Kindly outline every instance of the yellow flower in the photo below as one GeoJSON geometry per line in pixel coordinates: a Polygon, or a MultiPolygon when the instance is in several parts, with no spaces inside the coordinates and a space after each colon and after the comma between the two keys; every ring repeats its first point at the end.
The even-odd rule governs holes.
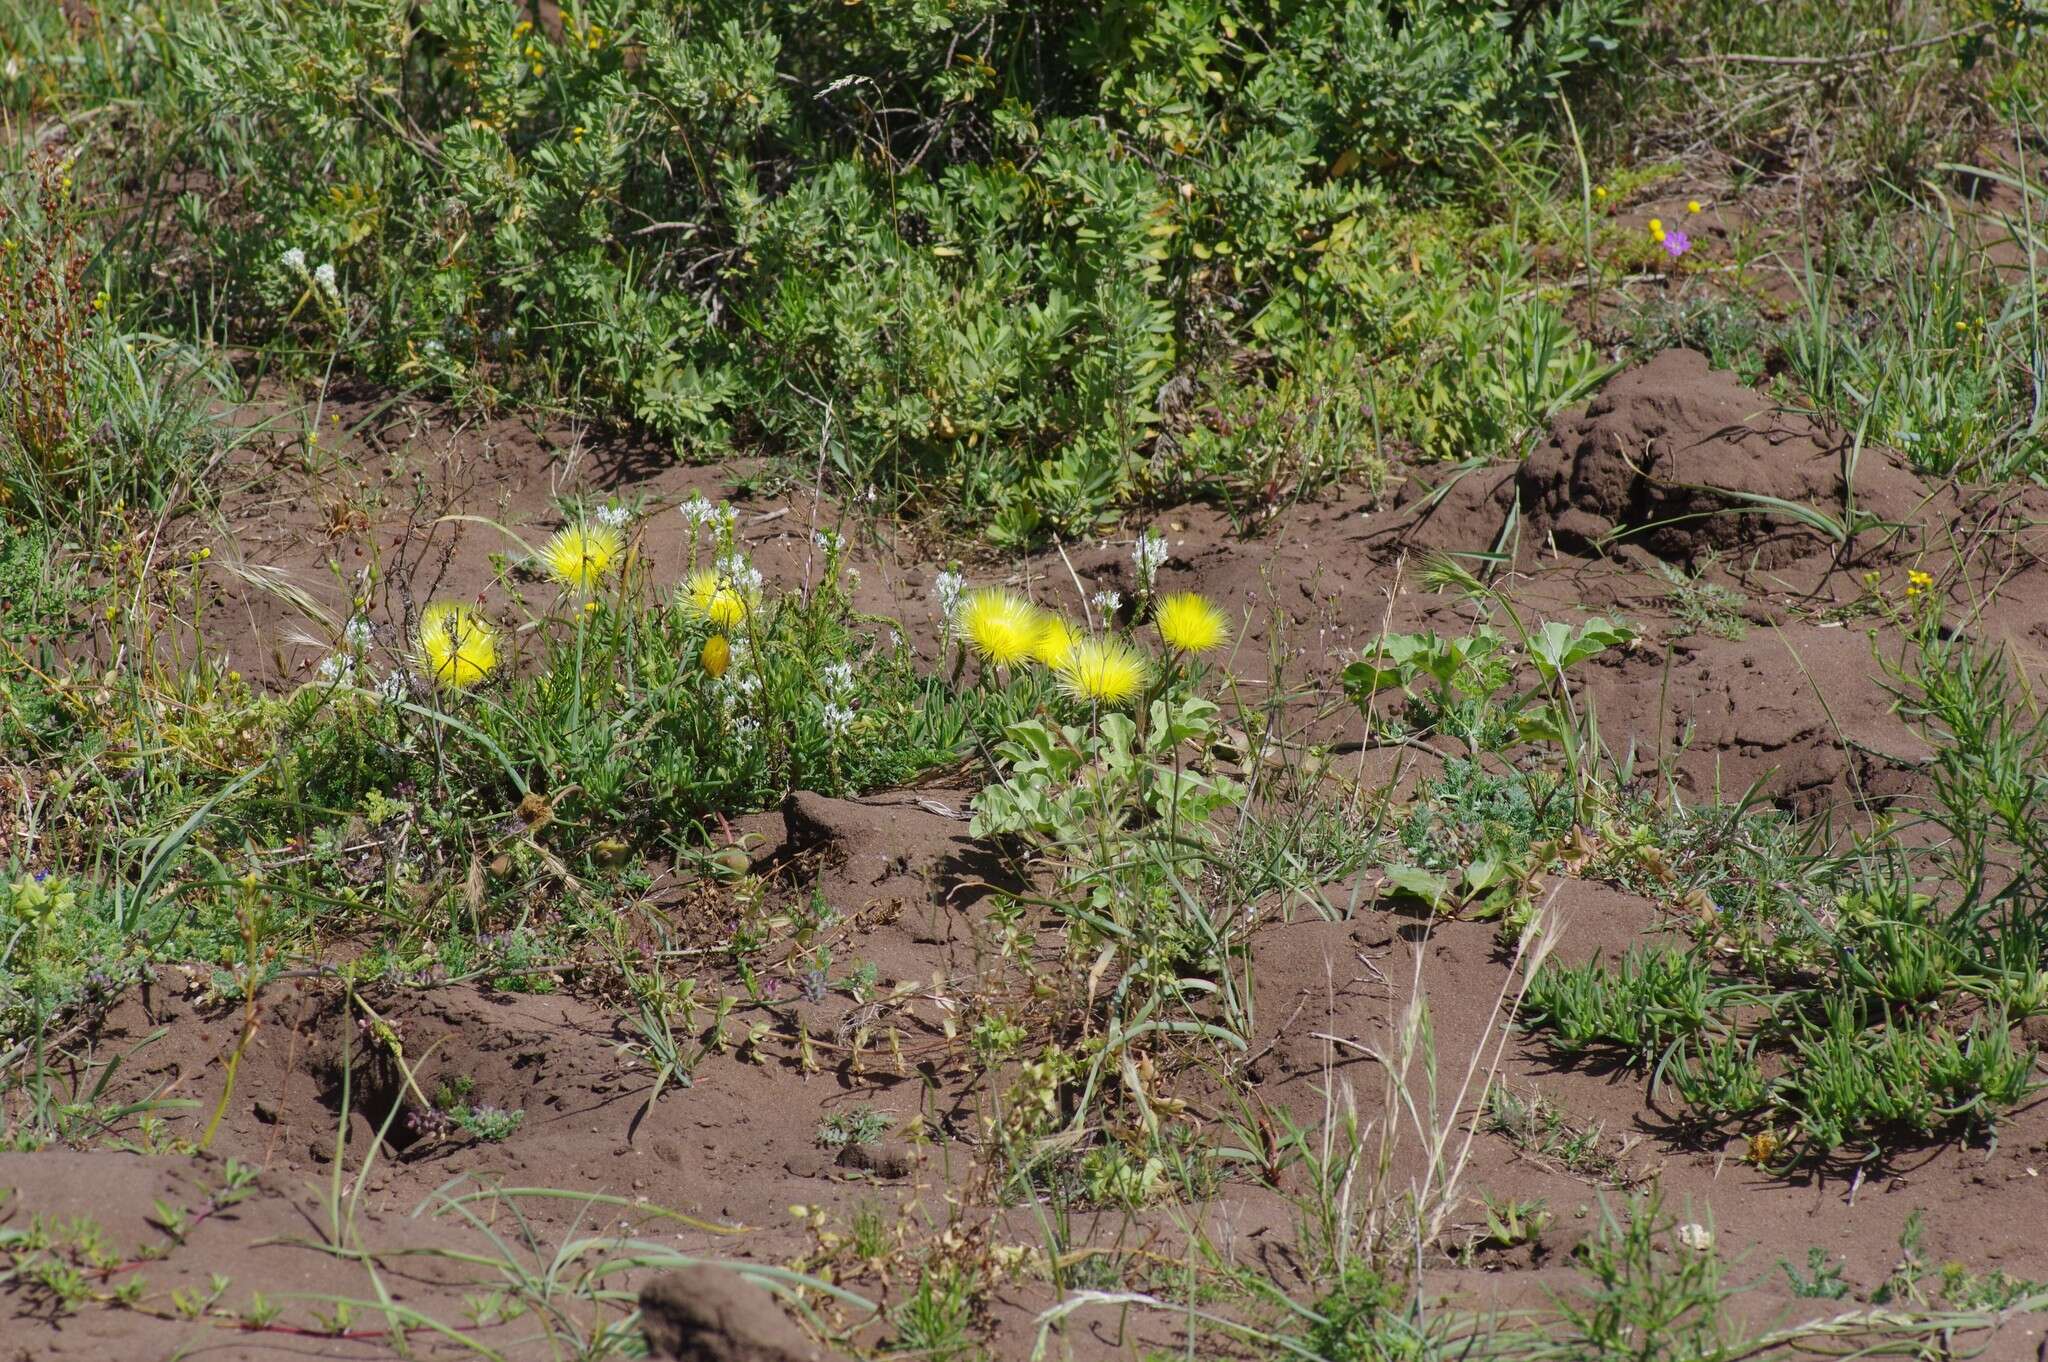
{"type": "Polygon", "coordinates": [[[1206,599],[1196,593],[1179,593],[1165,597],[1158,607],[1156,623],[1162,639],[1169,649],[1194,654],[1208,652],[1228,642],[1228,624],[1222,612],[1206,599]]]}
{"type": "Polygon", "coordinates": [[[1687,204],[1687,211],[1691,214],[1699,214],[1702,210],[1702,204],[1697,200],[1690,200],[1687,204]]]}
{"type": "Polygon", "coordinates": [[[1032,658],[1042,632],[1041,611],[1017,594],[998,588],[984,588],[962,597],[957,616],[959,629],[975,653],[987,661],[1001,666],[1013,666],[1032,658]]]}
{"type": "Polygon", "coordinates": [[[1608,197],[1608,189],[1603,185],[1594,186],[1593,193],[1594,197],[1598,200],[1603,201],[1608,197]]]}
{"type": "Polygon", "coordinates": [[[1909,570],[1908,583],[1905,592],[1906,598],[1910,601],[1915,599],[1930,589],[1933,583],[1932,575],[1920,569],[1909,570]]]}
{"type": "Polygon", "coordinates": [[[453,689],[468,689],[487,677],[498,666],[498,633],[468,605],[444,602],[429,606],[421,617],[417,642],[419,663],[436,684],[453,689]]]}
{"type": "Polygon", "coordinates": [[[751,603],[735,584],[708,568],[692,573],[685,585],[690,604],[720,629],[729,629],[739,624],[746,616],[751,603]]]}
{"type": "Polygon", "coordinates": [[[1092,703],[1115,705],[1124,703],[1136,697],[1145,685],[1146,667],[1143,657],[1129,644],[1119,637],[1110,637],[1078,639],[1057,671],[1061,684],[1074,698],[1092,703]]]}
{"type": "Polygon", "coordinates": [[[610,526],[578,524],[566,527],[554,535],[543,548],[540,556],[550,577],[563,586],[582,593],[590,592],[611,568],[623,550],[623,540],[618,531],[610,526]]]}
{"type": "Polygon", "coordinates": [[[1659,243],[1663,242],[1666,234],[1661,219],[1652,217],[1648,223],[1648,231],[1653,240],[1659,243]]]}
{"type": "Polygon", "coordinates": [[[1055,669],[1061,667],[1082,635],[1063,617],[1047,613],[1043,618],[1038,636],[1033,646],[1033,656],[1044,666],[1055,669]]]}
{"type": "Polygon", "coordinates": [[[713,634],[706,641],[700,653],[700,662],[704,670],[715,679],[723,676],[730,664],[731,650],[728,639],[722,634],[713,634]]]}

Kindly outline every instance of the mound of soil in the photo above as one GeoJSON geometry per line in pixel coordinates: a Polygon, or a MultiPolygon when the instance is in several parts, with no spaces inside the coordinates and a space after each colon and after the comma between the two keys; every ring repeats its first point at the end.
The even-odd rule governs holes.
{"type": "MultiPolygon", "coordinates": [[[[1559,418],[1548,441],[1525,463],[1520,478],[1523,515],[1533,529],[1567,552],[1600,552],[1618,543],[1635,544],[1664,560],[1692,566],[1709,554],[1739,554],[1763,569],[1783,566],[1829,545],[1829,537],[1791,514],[1769,508],[1773,502],[1807,507],[1844,526],[1854,514],[1890,527],[1917,520],[1930,495],[1888,452],[1865,446],[1803,414],[1784,410],[1691,350],[1674,348],[1617,377],[1587,407],[1559,418]]],[[[1873,542],[1890,530],[1872,529],[1873,542]]]]}
{"type": "Polygon", "coordinates": [[[792,1323],[770,1293],[732,1270],[701,1264],[659,1277],[643,1288],[639,1297],[644,1334],[652,1357],[697,1362],[844,1362],[843,1357],[811,1341],[792,1323]]]}

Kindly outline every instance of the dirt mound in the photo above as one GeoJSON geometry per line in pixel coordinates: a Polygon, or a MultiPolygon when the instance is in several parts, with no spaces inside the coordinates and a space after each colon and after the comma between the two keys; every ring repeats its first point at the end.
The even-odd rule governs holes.
{"type": "Polygon", "coordinates": [[[700,1362],[832,1362],[841,1357],[806,1337],[789,1319],[770,1293],[732,1270],[699,1264],[658,1278],[642,1289],[639,1300],[650,1356],[700,1362]]]}
{"type": "Polygon", "coordinates": [[[1692,564],[1712,553],[1738,554],[1764,568],[1782,566],[1830,546],[1831,535],[1793,515],[1769,508],[1776,502],[1804,507],[1843,527],[1859,522],[1868,527],[1851,545],[1867,547],[1919,518],[1930,494],[1884,450],[1856,447],[1849,437],[1741,385],[1731,373],[1711,371],[1705,355],[1676,348],[1616,377],[1587,407],[1559,418],[1548,441],[1530,456],[1521,474],[1521,507],[1530,527],[1568,552],[1600,552],[1619,544],[1634,544],[1667,561],[1692,564]]]}
{"type": "Polygon", "coordinates": [[[1695,638],[1671,644],[1668,654],[1646,650],[1597,659],[1584,673],[1604,733],[1616,751],[1633,750],[1638,770],[1647,775],[1667,765],[1691,802],[1735,803],[1753,786],[1799,817],[1912,796],[1923,787],[1915,774],[1931,755],[1925,739],[1899,715],[1864,632],[1835,627],[1790,624],[1738,640],[1695,638]]]}

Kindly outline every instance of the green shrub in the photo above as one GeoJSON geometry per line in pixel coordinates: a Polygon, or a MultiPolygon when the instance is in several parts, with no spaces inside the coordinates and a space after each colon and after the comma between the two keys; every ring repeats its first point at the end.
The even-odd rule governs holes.
{"type": "MultiPolygon", "coordinates": [[[[323,6],[178,0],[115,59],[80,43],[81,89],[122,84],[184,164],[203,167],[220,192],[162,199],[158,223],[211,286],[211,329],[311,369],[335,351],[382,377],[481,397],[512,390],[545,393],[657,429],[685,451],[719,453],[740,440],[817,451],[852,485],[943,486],[1005,539],[1089,523],[1112,499],[1142,490],[1168,383],[1259,345],[1274,357],[1268,395],[1230,398],[1234,409],[1268,411],[1251,458],[1326,472],[1380,399],[1364,368],[1398,323],[1397,366],[1438,377],[1393,423],[1429,452],[1497,451],[1587,384],[1596,367],[1548,303],[1522,297],[1513,260],[1477,305],[1415,298],[1388,210],[1452,197],[1545,126],[1563,83],[1611,58],[1636,0],[1309,0],[1277,9],[1240,0],[1038,4],[1015,0],[811,0],[766,8],[723,0],[595,0],[540,28],[498,0],[348,0],[323,6]],[[1327,343],[1361,357],[1334,376],[1310,358],[1327,343]],[[1302,387],[1335,377],[1331,408],[1309,414],[1302,387]]],[[[139,257],[113,267],[139,289],[161,287],[139,257]]],[[[166,322],[191,324],[184,295],[162,293],[166,322]]],[[[1186,472],[1204,481],[1215,451],[1194,448],[1186,472]]]]}

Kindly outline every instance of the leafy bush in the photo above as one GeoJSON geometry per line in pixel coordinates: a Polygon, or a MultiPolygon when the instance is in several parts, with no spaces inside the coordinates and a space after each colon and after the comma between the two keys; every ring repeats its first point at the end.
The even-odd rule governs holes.
{"type": "MultiPolygon", "coordinates": [[[[188,192],[159,209],[211,289],[224,335],[321,358],[337,350],[384,377],[478,395],[535,388],[662,431],[686,451],[719,452],[742,438],[826,454],[845,480],[910,489],[937,477],[1008,539],[1084,523],[1139,485],[1175,375],[1202,373],[1253,344],[1271,355],[1272,398],[1233,400],[1299,414],[1303,398],[1287,386],[1325,342],[1361,343],[1305,460],[1313,469],[1378,399],[1366,367],[1383,351],[1448,385],[1405,405],[1393,432],[1433,451],[1494,450],[1584,387],[1595,366],[1548,304],[1493,289],[1484,307],[1414,297],[1388,209],[1441,200],[1547,121],[1552,95],[1613,55],[1635,0],[1312,0],[1275,9],[1241,0],[1069,3],[808,0],[766,8],[723,0],[598,0],[540,24],[497,0],[353,0],[322,6],[178,0],[113,59],[80,46],[96,82],[123,82],[220,190],[188,192]]],[[[1452,240],[1431,259],[1464,275],[1452,240]]]]}

